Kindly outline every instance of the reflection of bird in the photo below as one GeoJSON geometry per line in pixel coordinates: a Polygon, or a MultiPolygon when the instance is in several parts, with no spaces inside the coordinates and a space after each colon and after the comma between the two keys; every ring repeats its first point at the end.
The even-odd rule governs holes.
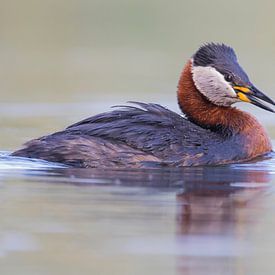
{"type": "Polygon", "coordinates": [[[252,159],[271,151],[270,141],[265,131],[258,121],[252,116],[230,106],[235,103],[242,101],[251,103],[269,111],[275,112],[263,102],[275,105],[274,101],[255,88],[244,71],[237,62],[237,58],[232,48],[222,44],[209,43],[201,47],[187,63],[181,75],[178,87],[178,100],[180,108],[186,116],[185,118],[157,104],[134,103],[138,106],[125,106],[116,110],[91,117],[70,126],[62,131],[30,141],[26,144],[24,148],[13,153],[13,155],[60,162],[77,167],[143,167],[150,165],[189,166],[194,165],[213,165],[238,162],[252,159]]]}

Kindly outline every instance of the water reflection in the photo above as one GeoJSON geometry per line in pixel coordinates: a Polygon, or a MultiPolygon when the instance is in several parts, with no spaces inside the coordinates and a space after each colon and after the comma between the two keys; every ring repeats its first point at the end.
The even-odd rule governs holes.
{"type": "MultiPolygon", "coordinates": [[[[75,169],[71,168],[61,169],[49,169],[48,171],[54,178],[48,177],[48,181],[58,181],[66,183],[89,185],[90,184],[105,184],[127,186],[154,187],[158,189],[165,188],[183,188],[184,192],[191,190],[200,190],[204,192],[214,192],[219,190],[223,192],[239,189],[238,186],[243,187],[249,187],[256,183],[260,186],[271,181],[275,170],[275,166],[269,166],[265,165],[264,169],[259,169],[258,165],[254,171],[254,163],[247,166],[240,163],[240,165],[209,167],[196,167],[174,168],[150,169],[75,169]]],[[[272,162],[269,159],[268,164],[272,162]]]]}
{"type": "MultiPolygon", "coordinates": [[[[154,255],[165,254],[175,256],[176,274],[235,274],[246,268],[240,260],[236,265],[236,260],[249,255],[250,244],[246,239],[250,227],[258,223],[258,219],[264,212],[261,199],[265,195],[272,177],[270,172],[262,170],[255,170],[238,167],[187,168],[180,170],[134,171],[104,171],[104,178],[110,180],[109,184],[124,186],[134,185],[150,188],[147,195],[152,194],[152,190],[160,192],[167,190],[175,189],[176,210],[175,215],[175,241],[147,239],[137,241],[132,244],[130,251],[145,255],[154,255]]],[[[66,171],[77,178],[82,177],[93,179],[101,179],[101,172],[97,171],[73,171],[66,171]]]]}
{"type": "Polygon", "coordinates": [[[248,242],[246,236],[250,234],[254,225],[259,223],[259,219],[265,212],[262,199],[267,191],[270,177],[266,172],[244,172],[237,176],[241,183],[228,181],[218,182],[208,182],[205,186],[203,183],[187,184],[185,189],[177,195],[177,199],[178,205],[176,219],[176,233],[178,246],[181,246],[181,255],[177,258],[178,264],[178,274],[237,274],[245,269],[245,264],[243,264],[241,259],[250,255],[250,247],[253,246],[253,242],[248,242]]]}
{"type": "MultiPolygon", "coordinates": [[[[14,261],[15,257],[23,263],[23,267],[34,265],[34,270],[43,270],[45,274],[56,270],[55,259],[55,251],[59,252],[59,257],[64,264],[60,274],[69,274],[83,266],[91,274],[116,274],[130,274],[131,269],[141,274],[236,274],[250,269],[253,264],[248,260],[258,253],[252,247],[260,245],[256,240],[262,237],[263,230],[271,238],[274,228],[264,229],[274,218],[270,215],[268,224],[263,218],[273,209],[266,203],[274,197],[273,184],[275,180],[275,173],[274,157],[255,163],[218,167],[205,167],[174,169],[127,170],[95,169],[71,169],[48,165],[47,170],[45,161],[39,170],[39,163],[32,162],[33,166],[23,165],[23,169],[12,169],[12,161],[15,167],[21,167],[23,159],[7,159],[6,155],[2,162],[9,165],[0,170],[0,176],[3,188],[0,197],[2,204],[0,228],[0,244],[6,244],[2,249],[2,266],[7,275],[11,270],[10,263],[14,261]],[[27,236],[23,243],[14,238],[14,231],[19,236],[27,236]],[[12,249],[9,248],[11,241],[4,236],[12,236],[12,249]],[[15,256],[14,251],[21,251],[21,256],[15,256]],[[26,240],[32,240],[32,245],[26,245],[26,240]],[[72,258],[71,251],[80,256],[72,258]],[[45,259],[52,264],[44,266],[45,259]],[[36,209],[43,209],[43,215],[36,209]],[[13,240],[18,244],[15,250],[13,240]]],[[[35,274],[28,270],[13,266],[13,271],[22,274],[35,274]]]]}

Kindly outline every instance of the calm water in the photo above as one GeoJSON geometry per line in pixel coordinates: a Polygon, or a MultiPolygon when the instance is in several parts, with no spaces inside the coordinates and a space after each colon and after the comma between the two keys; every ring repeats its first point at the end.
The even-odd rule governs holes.
{"type": "Polygon", "coordinates": [[[129,170],[72,169],[45,162],[8,157],[7,152],[2,152],[0,160],[1,207],[0,236],[0,274],[176,274],[273,274],[274,267],[275,241],[274,233],[275,227],[275,153],[263,160],[251,163],[219,167],[208,167],[175,169],[129,170]]]}

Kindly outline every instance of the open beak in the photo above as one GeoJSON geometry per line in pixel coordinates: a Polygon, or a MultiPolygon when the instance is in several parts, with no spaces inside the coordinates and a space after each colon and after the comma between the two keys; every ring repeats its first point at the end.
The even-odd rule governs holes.
{"type": "Polygon", "coordinates": [[[271,108],[266,104],[264,103],[266,102],[270,104],[275,106],[275,102],[257,89],[256,87],[252,86],[248,88],[249,87],[238,86],[234,86],[233,89],[234,89],[236,93],[238,98],[242,101],[250,103],[268,111],[275,113],[275,110],[271,108]]]}

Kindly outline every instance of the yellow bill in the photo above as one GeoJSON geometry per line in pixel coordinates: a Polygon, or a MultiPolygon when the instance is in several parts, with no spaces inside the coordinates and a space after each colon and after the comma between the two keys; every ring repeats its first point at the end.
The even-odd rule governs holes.
{"type": "Polygon", "coordinates": [[[251,93],[251,90],[249,88],[241,86],[234,86],[233,89],[236,90],[240,91],[244,93],[251,93]]]}
{"type": "Polygon", "coordinates": [[[238,92],[237,95],[240,100],[246,102],[251,103],[251,101],[246,95],[241,92],[238,92]]]}

